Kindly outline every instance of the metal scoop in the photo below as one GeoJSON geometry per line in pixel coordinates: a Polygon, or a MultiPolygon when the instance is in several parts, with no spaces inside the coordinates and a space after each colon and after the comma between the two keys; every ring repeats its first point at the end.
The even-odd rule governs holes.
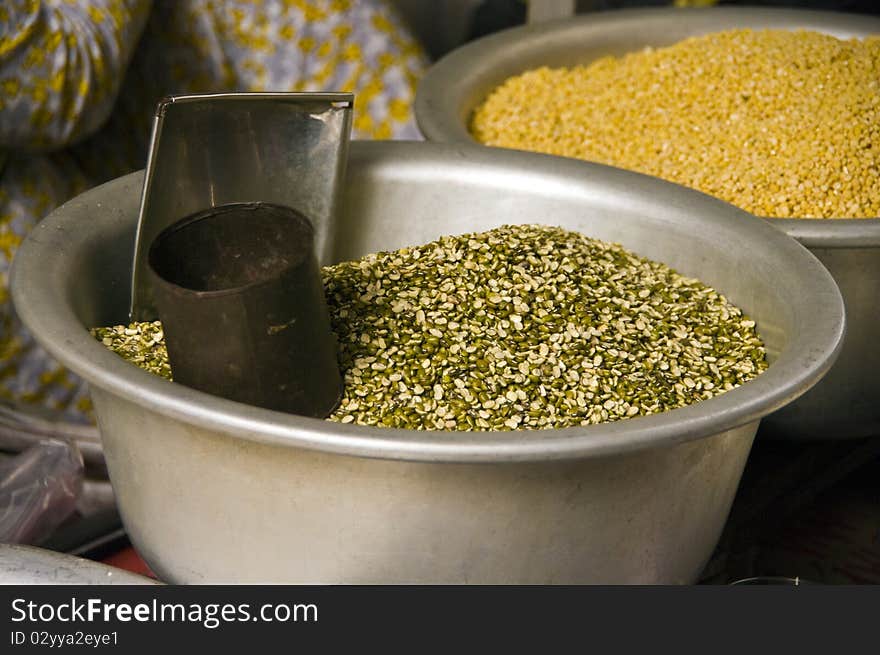
{"type": "Polygon", "coordinates": [[[318,264],[327,263],[333,247],[333,220],[347,156],[353,99],[352,94],[287,94],[222,94],[168,98],[159,104],[155,119],[136,237],[132,276],[131,321],[162,320],[174,380],[202,391],[262,407],[323,418],[334,409],[341,395],[342,385],[318,264]]]}
{"type": "Polygon", "coordinates": [[[160,232],[184,217],[218,205],[239,202],[267,202],[289,207],[309,217],[315,231],[315,251],[319,264],[327,264],[333,248],[333,218],[346,163],[351,126],[352,93],[231,93],[168,97],[159,103],[155,116],[138,223],[133,264],[130,317],[132,321],[155,320],[157,313],[147,270],[148,249],[160,232]]]}

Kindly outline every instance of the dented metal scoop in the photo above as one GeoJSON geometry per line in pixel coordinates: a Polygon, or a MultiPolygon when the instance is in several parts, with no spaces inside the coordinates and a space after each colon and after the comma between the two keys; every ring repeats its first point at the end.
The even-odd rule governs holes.
{"type": "Polygon", "coordinates": [[[206,392],[257,406],[315,417],[326,417],[340,400],[342,384],[318,265],[327,263],[333,247],[334,215],[347,158],[353,99],[352,94],[274,93],[169,97],[158,104],[138,221],[132,275],[130,318],[134,321],[162,320],[174,381],[206,392]]]}

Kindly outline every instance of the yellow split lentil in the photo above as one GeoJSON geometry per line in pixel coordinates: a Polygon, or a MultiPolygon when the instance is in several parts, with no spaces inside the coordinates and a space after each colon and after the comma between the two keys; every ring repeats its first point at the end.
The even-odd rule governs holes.
{"type": "Polygon", "coordinates": [[[843,40],[818,32],[739,29],[690,38],[668,47],[638,51],[619,58],[605,57],[587,65],[568,68],[539,68],[506,80],[474,111],[470,128],[475,138],[485,144],[585,159],[651,174],[719,197],[757,215],[771,217],[832,218],[880,217],[880,36],[843,40]]]}

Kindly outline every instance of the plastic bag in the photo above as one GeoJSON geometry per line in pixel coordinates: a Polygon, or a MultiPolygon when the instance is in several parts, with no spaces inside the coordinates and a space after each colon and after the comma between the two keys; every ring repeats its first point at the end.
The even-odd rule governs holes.
{"type": "Polygon", "coordinates": [[[33,446],[16,456],[0,462],[0,542],[9,543],[36,544],[46,538],[66,519],[75,511],[78,498],[82,491],[84,475],[83,459],[77,447],[72,442],[50,439],[33,446]]]}

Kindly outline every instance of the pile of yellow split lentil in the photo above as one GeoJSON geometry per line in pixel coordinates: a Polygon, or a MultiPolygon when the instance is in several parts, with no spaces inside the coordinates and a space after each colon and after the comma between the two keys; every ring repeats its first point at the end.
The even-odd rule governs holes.
{"type": "Polygon", "coordinates": [[[619,58],[607,57],[581,67],[532,70],[504,81],[474,112],[470,128],[475,138],[485,144],[585,159],[646,173],[714,195],[762,217],[849,218],[880,217],[880,35],[847,41],[817,32],[738,29],[689,38],[669,47],[642,50],[619,58]]]}

